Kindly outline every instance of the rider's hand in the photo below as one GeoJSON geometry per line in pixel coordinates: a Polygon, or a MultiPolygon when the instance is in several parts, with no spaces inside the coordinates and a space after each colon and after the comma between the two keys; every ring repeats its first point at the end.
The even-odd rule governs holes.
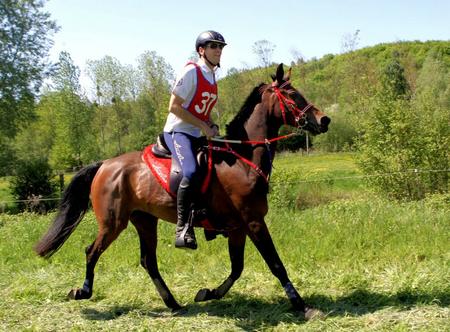
{"type": "Polygon", "coordinates": [[[209,127],[215,131],[215,132],[213,136],[219,136],[219,126],[217,124],[213,124],[209,127]]]}
{"type": "Polygon", "coordinates": [[[210,128],[209,124],[206,124],[206,122],[202,130],[206,137],[209,138],[216,136],[219,134],[219,129],[217,125],[212,125],[210,128]]]}

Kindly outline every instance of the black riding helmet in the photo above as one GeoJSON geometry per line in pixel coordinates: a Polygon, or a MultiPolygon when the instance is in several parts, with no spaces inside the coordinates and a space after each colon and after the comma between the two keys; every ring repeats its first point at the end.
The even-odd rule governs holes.
{"type": "Polygon", "coordinates": [[[223,36],[219,33],[215,31],[210,30],[202,32],[196,39],[195,47],[197,52],[199,51],[199,47],[205,47],[207,43],[211,42],[215,42],[220,44],[227,45],[223,36]]]}

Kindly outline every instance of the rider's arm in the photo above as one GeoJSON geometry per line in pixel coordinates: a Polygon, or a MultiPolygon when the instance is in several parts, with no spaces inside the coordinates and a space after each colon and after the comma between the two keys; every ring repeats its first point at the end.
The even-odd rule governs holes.
{"type": "Polygon", "coordinates": [[[189,112],[183,108],[182,104],[184,103],[184,99],[180,97],[173,93],[172,93],[169,104],[169,111],[184,121],[189,123],[201,129],[204,134],[208,137],[212,137],[218,134],[218,127],[214,126],[211,128],[209,124],[197,118],[189,112]]]}

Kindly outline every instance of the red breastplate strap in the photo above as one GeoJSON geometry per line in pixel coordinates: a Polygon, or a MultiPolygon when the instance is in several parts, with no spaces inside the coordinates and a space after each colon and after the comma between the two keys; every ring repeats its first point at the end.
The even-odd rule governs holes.
{"type": "Polygon", "coordinates": [[[264,173],[260,167],[251,161],[245,158],[233,150],[227,142],[226,144],[226,148],[215,146],[213,146],[211,142],[209,142],[208,147],[209,150],[219,151],[233,154],[236,157],[256,171],[258,175],[260,175],[268,184],[269,182],[269,176],[264,173]]]}
{"type": "Polygon", "coordinates": [[[190,61],[187,65],[191,64],[195,66],[196,70],[197,78],[197,85],[196,90],[194,96],[187,109],[193,115],[203,121],[209,121],[210,113],[216,103],[217,99],[217,85],[216,81],[212,84],[205,78],[199,65],[190,61]]]}

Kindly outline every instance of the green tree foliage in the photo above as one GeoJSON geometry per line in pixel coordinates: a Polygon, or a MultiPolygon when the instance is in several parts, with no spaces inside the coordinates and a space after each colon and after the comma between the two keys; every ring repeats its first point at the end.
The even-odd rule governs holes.
{"type": "Polygon", "coordinates": [[[55,207],[57,200],[57,185],[52,181],[53,173],[45,158],[39,158],[37,159],[30,159],[20,161],[17,166],[15,177],[13,177],[11,185],[13,194],[16,200],[20,200],[19,205],[19,210],[27,210],[35,212],[45,212],[55,207]]]}
{"type": "Polygon", "coordinates": [[[18,160],[37,159],[44,156],[48,157],[51,152],[55,138],[56,122],[56,112],[59,107],[58,93],[56,92],[45,91],[36,107],[36,120],[32,122],[21,130],[16,136],[14,144],[14,150],[18,160]]]}
{"type": "Polygon", "coordinates": [[[358,132],[354,123],[350,122],[351,116],[348,111],[342,111],[337,108],[337,104],[336,104],[324,110],[332,118],[332,122],[327,133],[313,138],[315,148],[323,151],[336,152],[354,150],[355,141],[358,136],[358,132]]]}
{"type": "Polygon", "coordinates": [[[13,167],[16,156],[13,146],[14,141],[10,138],[5,136],[0,135],[0,176],[9,175],[12,173],[10,172],[13,167]]]}
{"type": "Polygon", "coordinates": [[[276,65],[268,68],[261,68],[238,70],[234,68],[229,71],[229,75],[218,82],[219,88],[219,98],[212,115],[220,126],[221,130],[221,133],[225,133],[226,123],[227,125],[239,111],[245,100],[253,89],[261,83],[267,83],[272,81],[270,75],[276,72],[276,65]]]}
{"type": "Polygon", "coordinates": [[[95,138],[92,129],[92,121],[94,117],[94,109],[81,95],[81,90],[79,80],[79,68],[74,65],[70,55],[66,52],[61,52],[55,73],[53,77],[53,81],[56,87],[57,93],[53,94],[53,98],[56,105],[53,111],[55,116],[54,137],[50,155],[50,161],[53,168],[62,170],[73,168],[78,168],[94,160],[96,156],[95,138]]]}
{"type": "Polygon", "coordinates": [[[436,172],[426,173],[422,175],[422,179],[426,184],[428,190],[432,192],[445,192],[448,190],[450,162],[449,160],[450,132],[450,71],[449,66],[445,64],[444,58],[441,53],[432,51],[425,60],[424,64],[417,81],[417,89],[412,104],[414,109],[418,110],[420,117],[420,129],[424,142],[423,164],[426,169],[436,170],[436,172]]]}
{"type": "Polygon", "coordinates": [[[144,131],[150,135],[162,131],[167,116],[167,112],[170,96],[171,86],[175,79],[173,69],[169,64],[165,62],[164,58],[158,55],[155,51],[143,53],[138,59],[138,74],[140,79],[139,96],[142,101],[147,101],[147,120],[145,124],[148,129],[144,131]]]}
{"type": "Polygon", "coordinates": [[[74,64],[68,52],[62,52],[52,77],[54,87],[50,90],[47,86],[36,108],[36,119],[18,133],[15,142],[15,151],[19,159],[24,160],[46,157],[54,169],[63,170],[77,168],[99,158],[98,149],[95,140],[95,134],[92,129],[92,124],[94,116],[94,107],[82,95],[79,80],[79,69],[74,64]]]}
{"type": "MultiPolygon", "coordinates": [[[[277,150],[286,151],[292,151],[294,152],[300,149],[306,150],[312,148],[313,145],[311,136],[307,137],[307,132],[299,132],[298,135],[295,135],[290,138],[285,140],[281,140],[277,142],[277,150]]],[[[280,127],[279,135],[281,136],[286,135],[292,132],[291,128],[284,126],[280,127]]]]}
{"type": "Polygon", "coordinates": [[[411,91],[408,83],[405,76],[405,71],[398,58],[398,53],[394,53],[392,61],[388,63],[384,70],[382,77],[383,94],[389,99],[407,98],[411,91]]]}
{"type": "Polygon", "coordinates": [[[47,58],[48,52],[52,43],[51,36],[58,29],[54,21],[50,20],[50,15],[43,11],[44,1],[36,0],[26,0],[22,1],[10,0],[1,0],[0,5],[0,175],[11,174],[16,156],[14,138],[19,130],[33,119],[34,113],[34,100],[49,69],[47,58]]]}
{"type": "Polygon", "coordinates": [[[138,59],[138,64],[137,68],[122,65],[117,59],[107,56],[99,60],[88,62],[88,74],[97,89],[97,101],[95,107],[95,117],[94,124],[97,134],[97,141],[101,151],[101,157],[105,158],[120,154],[128,151],[141,149],[155,140],[156,135],[161,131],[166,117],[170,94],[170,87],[174,79],[173,71],[170,65],[154,51],[149,51],[142,54],[138,59]]]}
{"type": "Polygon", "coordinates": [[[360,142],[360,166],[367,174],[380,174],[369,179],[370,183],[389,196],[399,199],[423,199],[427,193],[443,192],[448,190],[448,177],[449,109],[441,106],[436,102],[445,94],[446,88],[440,88],[433,89],[433,86],[446,86],[441,80],[449,82],[447,76],[448,69],[439,64],[441,72],[432,74],[443,77],[435,84],[426,83],[421,87],[421,81],[426,82],[431,74],[430,70],[425,65],[419,81],[419,88],[411,101],[412,92],[405,76],[405,71],[395,55],[391,62],[387,63],[381,80],[383,87],[372,101],[372,106],[361,128],[362,135],[360,142]]]}
{"type": "Polygon", "coordinates": [[[129,78],[134,76],[132,67],[123,65],[116,58],[109,56],[105,56],[99,60],[89,60],[87,63],[87,73],[92,82],[95,84],[97,91],[98,103],[102,105],[111,105],[114,100],[121,100],[132,99],[136,94],[134,88],[134,84],[129,83],[135,80],[129,78]]]}
{"type": "Polygon", "coordinates": [[[101,133],[99,144],[102,150],[102,157],[118,155],[124,153],[127,149],[125,145],[125,136],[128,131],[128,126],[130,118],[130,111],[125,102],[127,100],[134,100],[137,95],[135,82],[137,81],[134,69],[130,66],[124,66],[116,59],[110,56],[106,56],[99,60],[88,61],[88,75],[96,86],[97,92],[97,102],[99,106],[96,110],[96,122],[97,130],[101,133]]]}
{"type": "Polygon", "coordinates": [[[42,80],[46,75],[49,68],[47,61],[48,51],[52,44],[51,35],[58,30],[55,22],[50,19],[50,15],[43,11],[44,1],[38,0],[1,0],[0,5],[0,125],[0,136],[6,136],[13,137],[23,123],[29,121],[33,115],[34,100],[41,86],[42,80]]]}
{"type": "Polygon", "coordinates": [[[224,133],[226,124],[230,122],[241,107],[245,99],[253,88],[259,82],[248,82],[247,75],[236,70],[230,73],[227,77],[219,81],[219,98],[212,115],[224,133]]]}

